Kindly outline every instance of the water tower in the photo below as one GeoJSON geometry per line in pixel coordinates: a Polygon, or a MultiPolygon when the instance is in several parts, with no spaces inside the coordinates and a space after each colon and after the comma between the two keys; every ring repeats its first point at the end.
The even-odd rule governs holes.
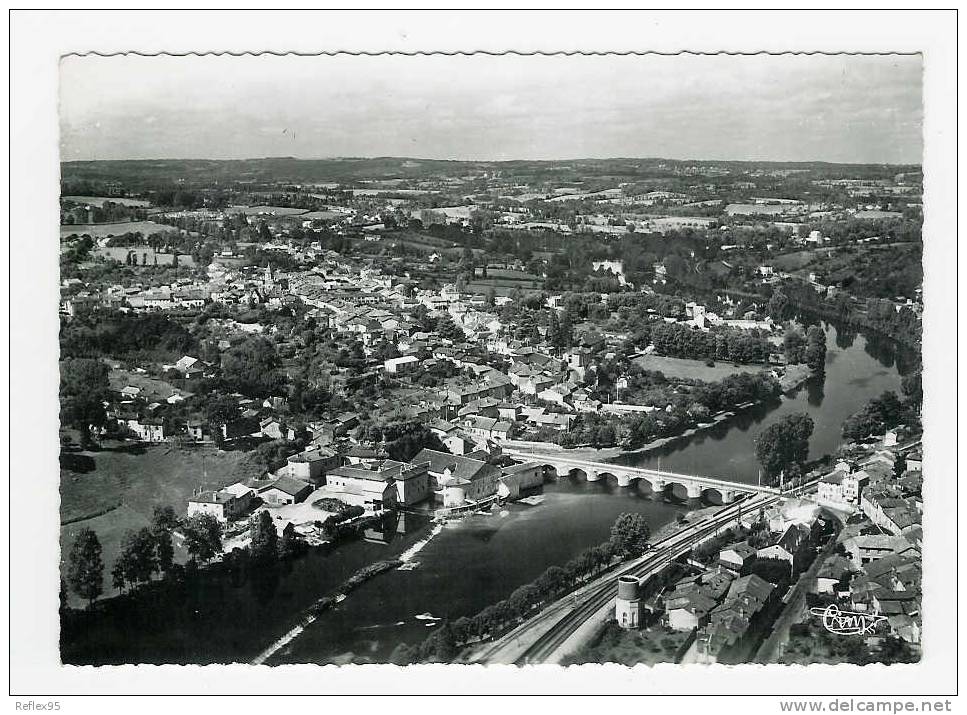
{"type": "Polygon", "coordinates": [[[621,576],[618,581],[618,586],[615,609],[615,616],[619,626],[626,629],[639,629],[641,620],[642,608],[639,590],[639,582],[637,578],[632,576],[621,576]]]}

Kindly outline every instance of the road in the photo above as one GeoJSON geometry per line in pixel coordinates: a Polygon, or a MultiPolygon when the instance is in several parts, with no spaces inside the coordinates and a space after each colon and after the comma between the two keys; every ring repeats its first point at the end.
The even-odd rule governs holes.
{"type": "Polygon", "coordinates": [[[805,610],[806,604],[806,596],[811,586],[815,584],[816,577],[823,563],[829,556],[836,544],[835,536],[816,557],[808,570],[802,574],[790,588],[790,593],[786,606],[773,624],[771,633],[757,650],[753,662],[761,664],[776,663],[789,639],[790,628],[793,624],[799,622],[805,610]]]}
{"type": "Polygon", "coordinates": [[[771,505],[779,499],[779,495],[756,495],[724,507],[716,513],[697,522],[669,537],[655,543],[645,555],[619,567],[572,594],[560,600],[472,657],[469,662],[482,663],[513,663],[519,665],[548,662],[559,659],[564,653],[559,651],[567,640],[614,600],[616,588],[615,583],[619,576],[632,575],[642,579],[653,575],[703,540],[728,526],[738,515],[740,510],[754,510],[771,505]]]}

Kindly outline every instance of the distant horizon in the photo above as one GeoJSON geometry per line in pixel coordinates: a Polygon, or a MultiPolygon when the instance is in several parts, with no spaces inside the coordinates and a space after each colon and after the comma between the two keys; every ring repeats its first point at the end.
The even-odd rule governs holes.
{"type": "Polygon", "coordinates": [[[557,157],[705,156],[704,161],[826,162],[847,164],[906,165],[922,162],[922,58],[918,55],[722,55],[698,56],[334,56],[161,56],[67,57],[60,61],[60,143],[63,160],[170,160],[159,157],[220,157],[212,160],[240,160],[244,157],[439,157],[438,161],[574,161],[557,157]]]}
{"type": "Polygon", "coordinates": [[[422,162],[445,162],[457,164],[561,163],[592,161],[598,162],[621,161],[665,161],[683,163],[762,164],[824,164],[838,166],[909,166],[922,167],[922,162],[833,161],[822,159],[732,159],[710,158],[682,158],[655,156],[614,156],[602,157],[586,156],[561,158],[493,159],[443,158],[402,155],[358,155],[354,156],[329,156],[309,157],[287,156],[217,157],[175,157],[80,159],[61,160],[60,164],[108,163],[130,162],[230,162],[273,161],[353,161],[400,160],[422,162]]]}

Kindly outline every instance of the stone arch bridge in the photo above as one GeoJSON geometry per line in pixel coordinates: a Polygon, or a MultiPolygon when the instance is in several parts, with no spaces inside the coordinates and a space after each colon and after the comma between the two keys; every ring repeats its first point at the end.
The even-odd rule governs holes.
{"type": "Polygon", "coordinates": [[[576,470],[584,472],[591,483],[610,476],[615,477],[619,486],[626,487],[636,480],[643,480],[649,483],[653,492],[658,493],[678,485],[682,487],[689,498],[702,498],[706,492],[713,490],[719,493],[722,503],[729,503],[742,494],[762,493],[779,495],[780,489],[709,477],[685,474],[568,457],[566,453],[534,452],[505,448],[503,454],[516,458],[541,464],[545,468],[552,468],[562,477],[576,470]]]}

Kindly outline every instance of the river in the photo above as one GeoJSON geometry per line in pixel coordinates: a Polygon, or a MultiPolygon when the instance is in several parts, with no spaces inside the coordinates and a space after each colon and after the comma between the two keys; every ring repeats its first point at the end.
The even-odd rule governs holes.
{"type": "Polygon", "coordinates": [[[765,428],[787,415],[802,412],[808,413],[814,421],[815,429],[810,441],[810,459],[834,452],[841,442],[841,425],[846,418],[860,409],[870,399],[890,389],[900,394],[901,376],[917,367],[916,357],[907,349],[883,338],[865,337],[846,327],[821,322],[827,336],[826,378],[812,378],[792,395],[784,396],[780,404],[760,404],[739,412],[735,417],[698,434],[672,442],[647,453],[628,453],[612,461],[629,465],[656,468],[682,473],[699,474],[746,482],[756,482],[758,472],[753,443],[755,436],[765,428]]]}
{"type": "MultiPolygon", "coordinates": [[[[635,487],[623,489],[606,480],[591,483],[568,476],[543,486],[544,501],[536,506],[514,504],[497,513],[451,522],[413,557],[415,569],[389,571],[362,585],[331,611],[323,614],[268,659],[267,663],[385,662],[399,643],[417,644],[439,619],[472,615],[532,580],[551,565],[561,565],[587,547],[605,540],[614,517],[627,510],[644,513],[654,531],[688,508],[684,503],[657,501],[635,487]]],[[[380,533],[331,549],[317,549],[292,563],[287,571],[259,585],[222,574],[200,575],[201,589],[188,589],[184,597],[155,604],[152,615],[112,621],[106,618],[75,631],[64,653],[65,662],[229,662],[250,660],[298,623],[302,610],[368,562],[395,557],[427,536],[429,525],[425,517],[406,515],[380,533]]],[[[661,468],[755,482],[757,470],[752,445],[756,433],[788,413],[807,411],[815,421],[810,456],[826,454],[839,445],[842,420],[885,390],[899,390],[901,375],[916,366],[915,357],[886,341],[871,339],[824,324],[828,345],[826,378],[813,380],[779,403],[752,407],[728,422],[663,447],[659,452],[622,455],[621,462],[661,468]]]]}

